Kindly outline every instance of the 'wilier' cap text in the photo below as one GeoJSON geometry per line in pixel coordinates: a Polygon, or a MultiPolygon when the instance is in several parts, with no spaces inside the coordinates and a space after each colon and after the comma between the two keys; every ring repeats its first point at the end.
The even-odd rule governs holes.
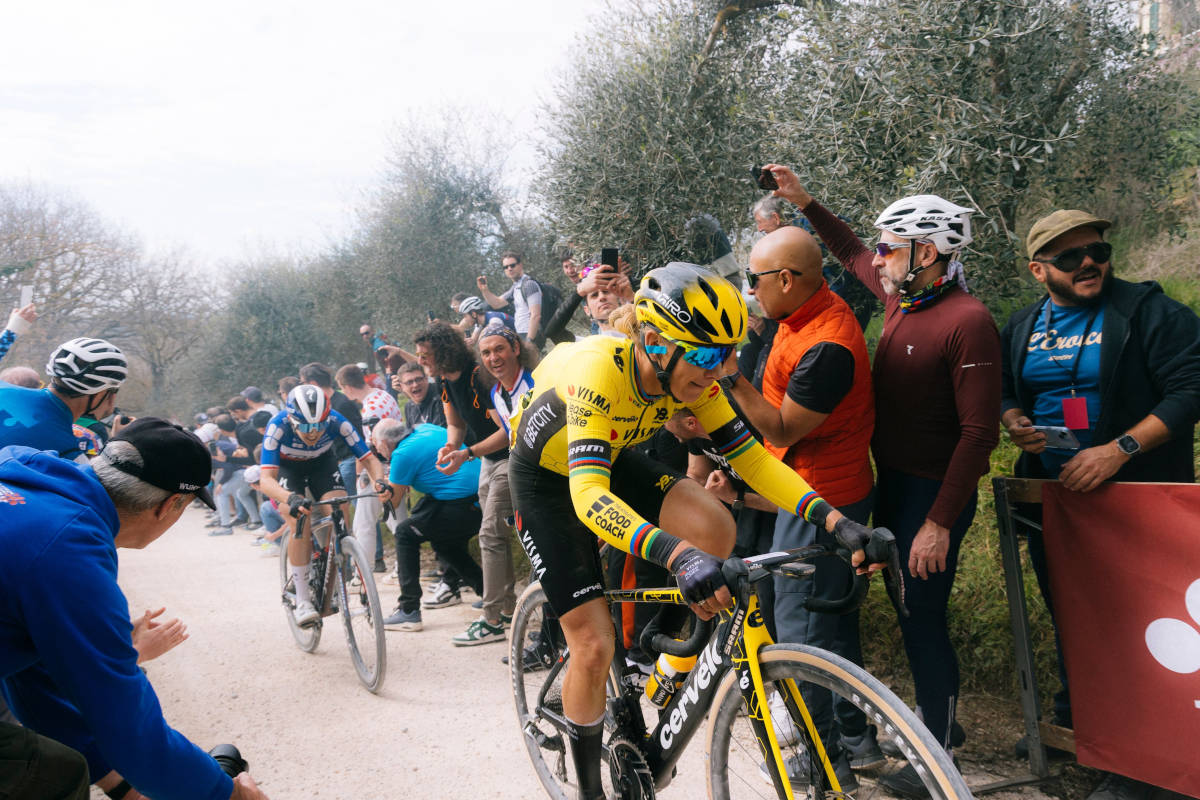
{"type": "Polygon", "coordinates": [[[1073,229],[1086,226],[1092,227],[1101,232],[1112,226],[1111,221],[1100,218],[1083,211],[1066,209],[1057,211],[1036,221],[1031,228],[1027,236],[1026,243],[1027,256],[1031,259],[1055,238],[1073,229]]]}
{"type": "Polygon", "coordinates": [[[116,469],[138,478],[154,486],[173,493],[193,493],[211,509],[215,509],[215,504],[207,487],[212,471],[211,457],[207,449],[196,436],[180,427],[160,418],[147,417],[136,420],[112,437],[112,441],[126,441],[135,447],[144,462],[140,467],[131,463],[117,461],[112,464],[116,469]]]}

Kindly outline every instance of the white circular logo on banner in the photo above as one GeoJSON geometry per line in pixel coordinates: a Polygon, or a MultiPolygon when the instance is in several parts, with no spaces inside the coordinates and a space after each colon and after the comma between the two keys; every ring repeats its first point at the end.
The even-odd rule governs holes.
{"type": "MultiPolygon", "coordinates": [[[[1151,654],[1163,667],[1180,674],[1189,674],[1200,669],[1200,631],[1187,621],[1171,618],[1159,618],[1150,623],[1145,632],[1146,645],[1151,654]]],[[[1200,579],[1190,585],[1185,593],[1185,605],[1188,613],[1196,623],[1200,625],[1200,579]]]]}

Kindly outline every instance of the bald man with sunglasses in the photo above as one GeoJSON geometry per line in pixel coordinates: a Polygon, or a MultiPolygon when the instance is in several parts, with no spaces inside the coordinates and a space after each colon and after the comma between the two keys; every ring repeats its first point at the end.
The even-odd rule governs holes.
{"type": "MultiPolygon", "coordinates": [[[[1111,222],[1079,210],[1059,210],[1035,222],[1027,237],[1028,269],[1046,289],[1046,296],[1013,314],[1002,332],[1002,423],[1012,441],[1024,451],[1016,464],[1017,477],[1058,479],[1071,491],[1089,492],[1108,480],[1143,482],[1194,482],[1193,431],[1200,414],[1200,318],[1185,305],[1168,297],[1155,281],[1132,283],[1114,277],[1111,245],[1102,239],[1111,222]],[[1075,440],[1064,447],[1053,446],[1036,426],[1067,427],[1075,440]]],[[[1047,569],[1040,531],[1029,531],[1030,556],[1044,597],[1051,608],[1047,569]]],[[[1071,711],[1060,654],[1060,675],[1064,686],[1054,699],[1054,722],[1070,727],[1071,711]]],[[[1040,505],[1025,511],[1040,515],[1040,505]]]]}
{"type": "MultiPolygon", "coordinates": [[[[814,237],[799,227],[784,226],[767,234],[753,247],[745,275],[747,285],[767,317],[780,322],[763,375],[761,395],[740,373],[728,389],[749,421],[762,434],[764,445],[848,518],[865,524],[872,511],[874,481],[868,453],[875,420],[870,363],[862,330],[851,307],[830,289],[822,276],[822,253],[814,237]]],[[[847,594],[853,575],[831,559],[818,559],[813,581],[775,581],[775,622],[779,640],[807,644],[828,649],[860,665],[862,660],[857,611],[839,616],[805,610],[807,598],[835,599],[847,594]]],[[[883,760],[865,715],[841,702],[835,709],[828,692],[805,693],[809,709],[822,726],[836,714],[841,742],[825,741],[843,788],[854,785],[851,767],[883,760]]],[[[777,515],[771,549],[780,550],[833,541],[815,525],[790,513],[777,515]]]]}

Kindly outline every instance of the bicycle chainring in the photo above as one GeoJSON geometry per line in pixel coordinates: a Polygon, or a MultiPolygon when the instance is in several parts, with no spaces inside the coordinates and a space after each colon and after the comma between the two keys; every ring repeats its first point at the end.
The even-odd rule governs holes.
{"type": "Polygon", "coordinates": [[[608,760],[611,780],[614,792],[614,800],[654,800],[655,794],[653,777],[639,749],[634,742],[622,736],[613,736],[608,743],[608,760]]]}

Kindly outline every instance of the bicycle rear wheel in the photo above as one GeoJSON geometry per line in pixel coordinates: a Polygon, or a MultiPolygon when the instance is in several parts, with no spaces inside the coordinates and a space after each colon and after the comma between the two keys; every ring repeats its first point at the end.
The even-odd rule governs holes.
{"type": "MultiPolygon", "coordinates": [[[[540,584],[535,582],[524,591],[516,604],[511,629],[509,660],[517,714],[522,736],[535,770],[549,797],[555,800],[575,800],[578,794],[578,785],[566,735],[554,722],[562,718],[562,671],[552,674],[559,658],[565,655],[566,647],[560,626],[549,606],[540,584]]],[[[612,797],[610,768],[602,763],[601,774],[606,793],[612,797]]],[[[610,671],[606,694],[611,698],[617,694],[616,676],[610,671]]],[[[606,741],[604,760],[608,760],[608,745],[606,741]]],[[[611,734],[611,722],[606,719],[606,728],[611,734]]]]}
{"type": "Polygon", "coordinates": [[[337,580],[337,594],[349,649],[358,677],[369,692],[376,693],[381,689],[386,673],[385,634],[380,604],[372,570],[358,542],[348,536],[340,541],[341,562],[337,580]]]}
{"type": "Polygon", "coordinates": [[[281,539],[280,558],[281,593],[283,607],[289,628],[297,644],[302,651],[312,653],[317,647],[320,640],[322,628],[322,622],[319,618],[313,625],[302,628],[296,624],[293,611],[296,603],[295,594],[290,572],[290,565],[288,559],[288,543],[292,535],[285,531],[281,539]]]}
{"type": "MultiPolygon", "coordinates": [[[[797,705],[790,700],[789,684],[799,689],[806,683],[845,699],[863,711],[880,732],[896,739],[934,800],[970,800],[970,791],[950,758],[915,715],[891,691],[863,669],[830,652],[801,645],[779,644],[766,647],[760,654],[766,691],[781,693],[796,729],[788,725],[781,712],[767,716],[773,718],[795,797],[816,800],[838,797],[868,800],[894,797],[879,781],[886,775],[896,773],[906,765],[905,761],[890,760],[878,767],[854,773],[853,784],[842,786],[844,794],[835,793],[807,734],[797,705]]],[[[705,755],[710,766],[709,797],[713,800],[779,797],[767,774],[761,749],[745,710],[745,702],[736,683],[736,674],[729,672],[715,695],[705,755]]]]}

